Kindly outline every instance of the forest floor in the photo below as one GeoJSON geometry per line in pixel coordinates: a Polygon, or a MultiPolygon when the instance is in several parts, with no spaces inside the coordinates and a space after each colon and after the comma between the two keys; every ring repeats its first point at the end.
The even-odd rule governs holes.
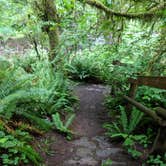
{"type": "Polygon", "coordinates": [[[79,107],[76,113],[76,118],[72,126],[72,130],[79,135],[74,139],[70,141],[67,141],[66,138],[59,134],[52,132],[48,133],[45,137],[40,140],[40,144],[42,148],[45,147],[45,151],[42,151],[42,155],[46,166],[102,166],[102,163],[108,159],[112,160],[112,166],[141,166],[140,162],[133,160],[123,149],[120,144],[111,143],[111,141],[105,136],[105,132],[101,125],[108,120],[107,115],[107,111],[103,104],[105,97],[110,93],[110,89],[106,86],[91,84],[85,84],[76,86],[74,91],[76,95],[79,99],[79,107]],[[48,147],[45,146],[48,142],[48,147]]]}
{"type": "MultiPolygon", "coordinates": [[[[110,93],[110,88],[102,85],[88,84],[79,85],[74,88],[74,93],[79,99],[78,107],[76,110],[76,117],[70,129],[77,135],[71,141],[67,141],[65,137],[58,133],[53,131],[48,133],[43,137],[35,141],[34,144],[36,144],[42,156],[44,161],[43,165],[50,166],[100,166],[108,159],[113,161],[111,166],[141,166],[141,163],[132,159],[123,149],[120,143],[118,144],[112,143],[109,138],[105,136],[105,131],[102,127],[102,123],[109,121],[107,114],[107,111],[103,104],[106,96],[110,93]]],[[[17,55],[23,55],[31,48],[30,44],[22,41],[8,40],[6,45],[0,44],[0,55],[2,56],[11,57],[17,55]]]]}

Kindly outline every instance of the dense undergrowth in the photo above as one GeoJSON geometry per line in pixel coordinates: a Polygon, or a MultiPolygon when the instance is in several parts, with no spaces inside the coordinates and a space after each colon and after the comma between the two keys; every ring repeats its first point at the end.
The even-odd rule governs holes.
{"type": "MultiPolygon", "coordinates": [[[[114,141],[121,141],[124,147],[131,156],[137,159],[141,157],[146,158],[148,163],[165,163],[164,155],[156,156],[150,155],[148,160],[148,151],[153,144],[158,131],[157,125],[150,125],[153,121],[134,107],[130,113],[126,108],[126,103],[122,97],[122,94],[127,94],[129,89],[128,78],[132,77],[134,78],[138,75],[145,75],[146,64],[151,57],[149,56],[146,60],[136,55],[128,61],[127,56],[123,56],[126,50],[122,44],[118,47],[102,46],[94,46],[91,50],[87,49],[78,52],[70,56],[68,60],[63,60],[64,66],[57,66],[57,69],[53,68],[46,55],[42,55],[39,60],[34,54],[26,56],[22,58],[12,58],[11,62],[2,57],[0,61],[1,65],[0,76],[0,122],[1,126],[0,136],[1,162],[4,165],[16,165],[30,163],[38,165],[42,162],[41,158],[32,142],[35,136],[39,136],[50,130],[55,129],[67,134],[69,140],[72,133],[68,128],[74,117],[72,105],[77,101],[71,92],[73,83],[69,78],[75,81],[80,81],[106,84],[112,87],[111,95],[107,98],[106,103],[109,111],[108,113],[111,123],[103,124],[107,130],[107,134],[114,141]],[[121,51],[121,56],[118,55],[121,51]]],[[[166,108],[166,91],[147,87],[140,87],[137,93],[136,100],[151,108],[160,106],[166,108]]],[[[130,54],[135,54],[135,50],[130,54]]],[[[165,72],[165,69],[161,74],[165,72]]]]}
{"type": "Polygon", "coordinates": [[[130,64],[124,64],[121,62],[121,58],[116,55],[112,55],[116,52],[116,48],[113,48],[109,46],[95,46],[92,50],[86,49],[79,53],[75,56],[71,56],[71,58],[69,62],[67,62],[66,67],[69,77],[75,80],[89,82],[103,83],[108,84],[118,84],[119,80],[120,77],[122,82],[126,83],[125,82],[126,78],[131,76],[139,70],[139,67],[137,67],[129,63],[130,64]],[[129,69],[134,68],[131,70],[129,69]]]}
{"type": "MultiPolygon", "coordinates": [[[[47,0],[43,1],[37,0],[0,0],[0,10],[2,14],[0,16],[0,54],[3,54],[4,58],[0,58],[0,165],[40,165],[42,160],[36,149],[34,142],[36,136],[40,136],[50,130],[55,129],[67,135],[69,140],[72,133],[68,128],[74,117],[73,110],[73,106],[76,100],[72,93],[73,81],[79,81],[105,84],[110,85],[112,90],[110,95],[105,102],[109,111],[110,123],[103,125],[107,130],[107,135],[114,141],[121,142],[127,152],[137,159],[143,160],[150,165],[155,165],[164,166],[166,162],[165,156],[160,147],[166,146],[161,144],[158,150],[153,154],[149,153],[149,149],[153,146],[154,141],[159,132],[163,133],[163,143],[165,139],[165,129],[158,129],[158,126],[148,117],[135,108],[129,111],[126,107],[127,103],[122,97],[122,94],[128,94],[129,88],[128,78],[134,78],[140,75],[147,76],[166,76],[165,31],[166,27],[165,10],[165,0],[146,1],[114,0],[78,1],[70,0],[47,0]],[[12,58],[8,60],[4,57],[12,57],[15,53],[12,47],[16,45],[16,53],[23,49],[22,53],[18,56],[25,54],[25,48],[17,45],[23,45],[26,47],[34,48],[35,51],[27,50],[27,55],[19,58],[12,58]],[[42,54],[40,48],[45,53],[42,54]]],[[[166,109],[166,91],[147,87],[139,87],[136,97],[136,100],[152,109],[159,106],[166,109]]]]}
{"type": "MultiPolygon", "coordinates": [[[[157,125],[152,125],[151,119],[146,116],[134,107],[129,113],[126,107],[126,103],[122,97],[122,94],[127,94],[129,89],[128,78],[134,78],[138,75],[146,75],[146,65],[151,57],[144,58],[140,58],[134,50],[130,53],[134,57],[125,56],[126,50],[122,44],[115,48],[107,45],[103,46],[94,46],[91,50],[87,49],[79,51],[75,54],[71,54],[69,58],[62,60],[64,65],[56,66],[57,69],[53,68],[46,55],[42,55],[39,60],[33,53],[21,58],[12,58],[12,60],[7,60],[1,57],[0,83],[0,130],[0,136],[1,162],[4,165],[17,165],[31,163],[38,165],[43,161],[36,150],[36,146],[33,145],[34,137],[39,136],[50,130],[55,129],[67,134],[69,140],[72,133],[68,128],[74,117],[72,105],[77,101],[71,92],[73,84],[71,80],[106,84],[112,86],[112,91],[106,102],[111,123],[103,124],[107,130],[107,134],[114,141],[120,141],[126,150],[133,158],[137,159],[141,157],[147,160],[145,162],[153,164],[165,164],[165,159],[163,153],[157,156],[148,153],[152,146],[158,131],[157,125]]],[[[147,87],[139,87],[136,97],[136,100],[152,109],[159,106],[165,108],[166,106],[166,91],[147,87]]],[[[161,66],[161,75],[165,73],[161,66]]]]}
{"type": "MultiPolygon", "coordinates": [[[[112,141],[120,141],[126,150],[133,158],[138,159],[142,158],[142,163],[146,164],[155,165],[160,165],[164,166],[166,163],[165,153],[163,150],[165,145],[158,143],[156,152],[152,153],[152,151],[156,137],[158,134],[158,127],[153,121],[153,120],[139,110],[135,108],[129,111],[127,107],[126,108],[127,102],[121,97],[125,94],[127,95],[129,91],[129,87],[128,78],[135,78],[140,75],[146,75],[146,68],[151,56],[147,57],[147,59],[143,58],[137,58],[137,52],[132,51],[133,58],[126,56],[119,56],[119,51],[123,54],[127,51],[122,44],[117,48],[111,47],[107,46],[103,47],[98,46],[93,48],[92,50],[85,50],[81,52],[75,57],[71,57],[69,64],[67,62],[66,68],[68,72],[69,77],[75,80],[86,82],[101,83],[109,85],[113,88],[110,96],[106,100],[106,105],[109,111],[108,115],[110,118],[111,123],[105,123],[103,127],[107,129],[107,135],[111,137],[112,141]]],[[[140,102],[149,108],[154,111],[154,107],[161,107],[166,108],[166,91],[164,90],[142,86],[140,86],[137,91],[136,96],[136,101],[140,102]]],[[[159,75],[165,75],[165,69],[164,71],[161,66],[160,71],[163,71],[157,74],[159,75]]],[[[158,69],[158,65],[157,68],[154,68],[154,76],[158,69]]]]}
{"type": "Polygon", "coordinates": [[[54,71],[46,56],[45,56],[39,60],[35,57],[28,57],[30,64],[27,59],[17,59],[11,62],[4,59],[4,58],[0,60],[0,106],[0,147],[1,151],[0,160],[1,164],[6,165],[16,165],[25,164],[30,162],[38,166],[42,159],[35,149],[32,144],[34,136],[39,136],[52,129],[57,129],[64,133],[71,134],[68,127],[74,117],[72,105],[76,100],[71,93],[71,87],[69,87],[69,81],[64,75],[61,71],[54,71]],[[66,116],[64,115],[68,115],[68,119],[66,125],[64,125],[61,119],[65,120],[66,116]]]}
{"type": "MultiPolygon", "coordinates": [[[[154,123],[154,121],[135,107],[128,111],[127,102],[123,100],[122,94],[118,94],[115,99],[113,96],[108,97],[106,101],[107,108],[110,110],[108,114],[112,122],[110,123],[106,123],[103,127],[107,129],[107,135],[114,141],[120,141],[123,145],[126,150],[133,158],[138,159],[142,158],[144,163],[159,164],[164,165],[166,161],[164,153],[165,153],[165,149],[164,140],[161,135],[161,140],[156,144],[154,143],[158,134],[158,125],[154,123]],[[157,156],[156,160],[155,158],[156,154],[157,156]],[[158,143],[161,141],[163,143],[158,143]]],[[[138,101],[154,111],[154,108],[159,106],[165,108],[166,98],[166,91],[153,88],[140,87],[137,92],[136,101],[138,101]]],[[[123,91],[123,94],[128,92],[123,91]]],[[[164,135],[164,129],[163,132],[164,135]]]]}

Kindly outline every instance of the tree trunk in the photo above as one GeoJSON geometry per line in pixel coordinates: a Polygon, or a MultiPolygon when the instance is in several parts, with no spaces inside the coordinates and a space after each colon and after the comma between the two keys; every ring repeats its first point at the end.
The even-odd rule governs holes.
{"type": "Polygon", "coordinates": [[[42,30],[47,33],[49,40],[49,45],[50,49],[49,54],[49,60],[51,61],[55,58],[56,54],[56,49],[59,43],[59,21],[57,12],[56,7],[55,3],[54,5],[54,0],[35,0],[34,3],[34,10],[37,14],[37,15],[44,23],[43,22],[44,26],[43,24],[42,30]]]}
{"type": "Polygon", "coordinates": [[[49,45],[50,49],[49,54],[49,60],[52,61],[56,56],[56,48],[58,47],[59,41],[59,37],[58,28],[50,30],[47,32],[49,39],[49,45]]]}
{"type": "Polygon", "coordinates": [[[49,40],[50,50],[50,54],[49,58],[51,62],[55,57],[56,55],[56,47],[58,46],[59,42],[59,36],[58,21],[59,23],[58,18],[58,16],[55,4],[54,5],[54,0],[43,0],[45,3],[45,15],[47,19],[46,21],[52,22],[50,23],[52,24],[48,26],[47,35],[48,33],[49,40]]]}

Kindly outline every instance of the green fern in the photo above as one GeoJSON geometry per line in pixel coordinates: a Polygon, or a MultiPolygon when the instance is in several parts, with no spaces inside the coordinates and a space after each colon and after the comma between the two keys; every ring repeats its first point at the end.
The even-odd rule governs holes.
{"type": "Polygon", "coordinates": [[[131,113],[130,122],[128,128],[128,132],[130,133],[134,131],[138,125],[142,118],[144,114],[140,111],[135,108],[134,107],[131,113]]]}
{"type": "Polygon", "coordinates": [[[41,156],[30,146],[28,145],[24,146],[19,147],[19,150],[23,152],[26,156],[35,166],[39,166],[41,164],[42,160],[41,156]]]}
{"type": "Polygon", "coordinates": [[[69,115],[68,120],[67,118],[67,122],[66,120],[64,127],[65,125],[65,128],[68,128],[72,123],[75,117],[75,114],[70,114],[72,115],[69,115]]]}
{"type": "Polygon", "coordinates": [[[31,66],[33,72],[29,74],[19,65],[14,64],[11,68],[5,66],[0,72],[0,117],[4,120],[5,124],[0,124],[0,132],[2,131],[7,132],[7,135],[4,135],[5,140],[0,138],[0,141],[5,141],[8,137],[12,147],[9,147],[7,143],[5,148],[4,146],[0,144],[0,155],[3,163],[9,165],[18,165],[21,163],[25,163],[29,161],[34,165],[40,165],[41,159],[39,155],[30,144],[27,135],[24,135],[25,128],[14,125],[19,123],[21,118],[22,123],[26,122],[26,124],[42,131],[47,131],[53,128],[53,126],[62,131],[67,133],[67,134],[71,133],[68,127],[73,120],[74,116],[72,114],[64,124],[61,122],[60,115],[53,118],[54,123],[49,120],[53,113],[60,112],[61,110],[71,112],[72,103],[76,101],[70,94],[70,91],[68,81],[64,76],[63,72],[55,72],[52,68],[50,64],[47,59],[42,59],[44,60],[34,62],[31,66]],[[4,148],[8,153],[8,155],[3,154],[4,148]],[[22,134],[22,138],[18,134],[18,129],[22,134]],[[12,142],[14,143],[12,146],[12,142]]]}
{"type": "Polygon", "coordinates": [[[126,133],[128,133],[128,122],[129,124],[127,114],[124,107],[120,106],[120,110],[121,114],[120,118],[120,122],[122,126],[123,131],[126,133]]]}
{"type": "Polygon", "coordinates": [[[36,125],[41,129],[47,131],[51,129],[52,127],[51,121],[50,123],[48,120],[40,118],[40,117],[33,115],[33,113],[29,111],[24,112],[18,111],[15,112],[17,113],[15,114],[20,115],[25,118],[33,124],[36,125]]]}
{"type": "Polygon", "coordinates": [[[53,123],[58,130],[64,133],[71,134],[72,134],[72,133],[68,128],[72,122],[75,117],[75,115],[73,114],[70,115],[65,124],[64,125],[60,117],[59,113],[55,113],[57,114],[52,115],[53,121],[53,123]]]}
{"type": "Polygon", "coordinates": [[[104,127],[105,128],[107,129],[107,135],[108,135],[115,138],[116,137],[124,137],[124,136],[132,134],[140,122],[143,116],[143,113],[142,113],[136,109],[134,108],[131,113],[131,115],[132,116],[128,117],[126,111],[124,107],[120,106],[120,115],[119,119],[116,120],[118,121],[113,122],[110,124],[105,124],[104,127]]]}

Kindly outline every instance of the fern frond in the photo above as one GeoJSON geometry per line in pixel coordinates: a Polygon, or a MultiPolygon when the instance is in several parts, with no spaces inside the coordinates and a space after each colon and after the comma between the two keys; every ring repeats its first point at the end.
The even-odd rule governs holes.
{"type": "Polygon", "coordinates": [[[121,111],[120,121],[123,129],[125,133],[128,133],[128,119],[127,114],[124,107],[120,106],[120,113],[121,111]]]}
{"type": "Polygon", "coordinates": [[[143,113],[140,111],[134,108],[131,113],[131,115],[129,123],[129,128],[128,126],[129,133],[130,133],[135,130],[137,125],[138,125],[141,120],[143,116],[143,113]]]}
{"type": "Polygon", "coordinates": [[[66,121],[64,126],[66,127],[64,128],[68,128],[71,124],[73,121],[75,117],[75,114],[72,114],[68,117],[67,121],[66,121]]]}
{"type": "Polygon", "coordinates": [[[69,124],[70,125],[74,118],[74,114],[70,116],[66,123],[65,122],[65,126],[63,123],[60,117],[60,115],[61,114],[57,113],[53,115],[52,114],[53,122],[54,126],[55,124],[56,130],[57,128],[60,132],[64,133],[71,134],[73,133],[68,129],[69,124]]]}
{"type": "Polygon", "coordinates": [[[11,124],[10,125],[21,130],[26,131],[27,131],[32,134],[39,135],[43,135],[43,131],[40,130],[35,127],[30,125],[30,124],[20,121],[18,122],[11,121],[7,123],[11,124]]]}
{"type": "Polygon", "coordinates": [[[36,125],[41,129],[42,129],[46,131],[50,130],[52,126],[51,122],[48,121],[48,120],[40,118],[36,116],[35,116],[30,112],[26,112],[16,111],[16,114],[20,115],[25,118],[29,120],[32,124],[36,125]]]}
{"type": "Polygon", "coordinates": [[[41,156],[30,146],[28,145],[25,145],[17,147],[19,148],[19,151],[23,151],[23,152],[26,156],[35,166],[39,166],[41,164],[42,160],[41,156]]]}

